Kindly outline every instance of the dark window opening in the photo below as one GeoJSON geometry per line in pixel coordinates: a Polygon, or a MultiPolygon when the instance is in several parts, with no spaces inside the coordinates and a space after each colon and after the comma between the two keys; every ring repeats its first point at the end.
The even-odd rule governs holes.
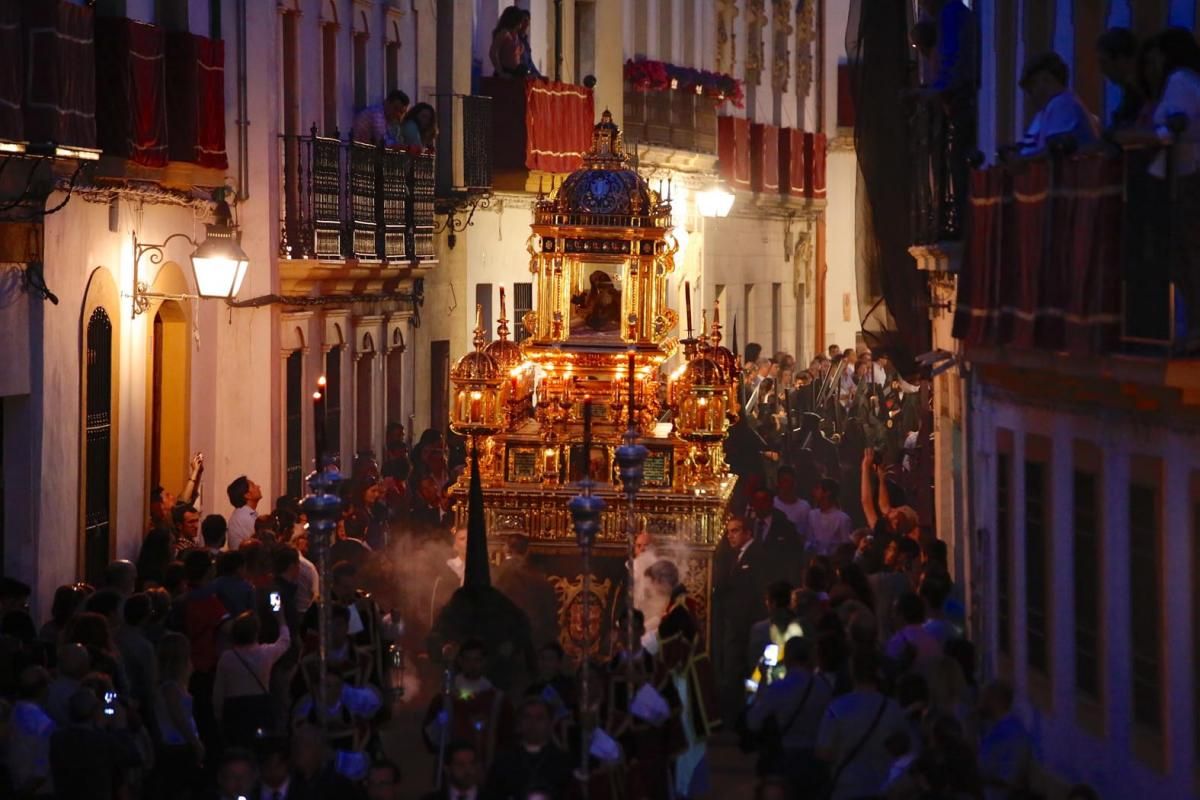
{"type": "Polygon", "coordinates": [[[302,379],[303,371],[303,351],[296,350],[289,354],[286,361],[286,401],[285,444],[285,483],[288,496],[299,499],[303,494],[303,461],[302,457],[303,427],[302,421],[303,395],[302,379]]]}
{"type": "Polygon", "coordinates": [[[86,328],[85,398],[84,513],[82,569],[84,579],[94,585],[99,585],[110,556],[111,445],[112,425],[112,350],[113,326],[107,312],[100,307],[92,312],[86,328]]]}

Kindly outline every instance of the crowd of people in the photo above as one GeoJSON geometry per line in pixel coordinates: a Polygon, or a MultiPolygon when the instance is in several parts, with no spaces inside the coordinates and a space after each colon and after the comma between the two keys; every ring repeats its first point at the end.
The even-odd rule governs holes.
{"type": "MultiPolygon", "coordinates": [[[[989,800],[1036,797],[1036,746],[1015,704],[1012,686],[1001,680],[980,682],[976,649],[966,634],[965,611],[944,540],[939,539],[928,496],[931,478],[926,461],[932,420],[927,375],[900,372],[887,354],[831,348],[798,377],[787,353],[764,359],[752,343],[745,350],[743,435],[730,437],[726,449],[739,481],[713,565],[712,624],[715,684],[721,715],[755,759],[759,797],[852,800],[859,798],[985,798],[989,800]]],[[[1090,787],[1073,787],[1072,800],[1098,797],[1090,787]]]]}

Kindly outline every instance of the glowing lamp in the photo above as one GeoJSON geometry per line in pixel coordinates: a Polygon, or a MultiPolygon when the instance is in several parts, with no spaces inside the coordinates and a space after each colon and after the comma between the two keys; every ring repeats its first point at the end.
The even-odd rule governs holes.
{"type": "Polygon", "coordinates": [[[722,186],[718,185],[697,194],[696,198],[697,208],[701,216],[711,218],[722,218],[728,216],[732,208],[735,198],[734,194],[722,186]]]}
{"type": "Polygon", "coordinates": [[[232,299],[236,296],[247,271],[248,259],[239,242],[240,234],[232,222],[232,215],[228,204],[222,199],[217,202],[215,222],[206,225],[206,236],[193,253],[191,259],[196,286],[200,297],[232,299]]]}

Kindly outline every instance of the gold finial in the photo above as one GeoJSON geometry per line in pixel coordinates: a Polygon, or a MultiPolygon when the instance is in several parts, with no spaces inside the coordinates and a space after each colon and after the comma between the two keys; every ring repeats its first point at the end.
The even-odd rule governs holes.
{"type": "Polygon", "coordinates": [[[499,291],[500,295],[500,314],[497,329],[498,340],[507,341],[509,334],[508,322],[506,314],[506,293],[504,287],[500,287],[499,291]]]}
{"type": "Polygon", "coordinates": [[[713,319],[711,331],[711,343],[714,347],[719,346],[722,338],[722,327],[720,323],[719,308],[719,300],[714,302],[713,319]]]}
{"type": "Polygon", "coordinates": [[[476,323],[474,331],[474,343],[477,350],[481,350],[486,342],[485,332],[483,325],[483,313],[482,304],[477,304],[476,309],[476,323]]]}
{"type": "Polygon", "coordinates": [[[707,309],[701,309],[702,318],[698,340],[700,348],[707,350],[709,345],[708,326],[708,318],[707,309]]]}

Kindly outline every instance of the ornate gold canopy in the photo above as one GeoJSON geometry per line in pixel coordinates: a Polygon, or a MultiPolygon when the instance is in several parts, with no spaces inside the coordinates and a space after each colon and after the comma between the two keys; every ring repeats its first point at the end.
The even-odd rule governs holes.
{"type": "Polygon", "coordinates": [[[668,306],[668,282],[679,246],[672,235],[671,200],[652,190],[626,159],[621,133],[606,110],[594,128],[592,143],[581,168],[567,177],[552,196],[538,198],[527,249],[536,283],[534,309],[521,321],[528,335],[519,345],[509,339],[503,299],[497,340],[460,360],[452,377],[465,414],[471,397],[490,397],[487,388],[503,398],[505,421],[496,434],[486,436],[482,474],[490,509],[501,528],[522,530],[532,538],[571,541],[565,503],[578,479],[588,475],[604,494],[620,490],[613,456],[632,414],[642,442],[649,448],[644,497],[647,525],[676,530],[682,502],[705,520],[692,520],[684,538],[697,543],[713,543],[720,534],[720,518],[733,482],[724,463],[722,440],[737,403],[730,387],[737,361],[720,343],[720,325],[715,313],[711,338],[702,330],[703,347],[691,342],[672,391],[668,392],[662,366],[679,352],[676,312],[668,306]],[[582,446],[582,408],[589,399],[593,409],[593,444],[586,454],[582,446]],[[544,503],[562,494],[563,514],[546,514],[544,503]],[[665,406],[674,412],[674,422],[660,422],[665,406]],[[469,378],[474,394],[461,392],[469,378]]]}

